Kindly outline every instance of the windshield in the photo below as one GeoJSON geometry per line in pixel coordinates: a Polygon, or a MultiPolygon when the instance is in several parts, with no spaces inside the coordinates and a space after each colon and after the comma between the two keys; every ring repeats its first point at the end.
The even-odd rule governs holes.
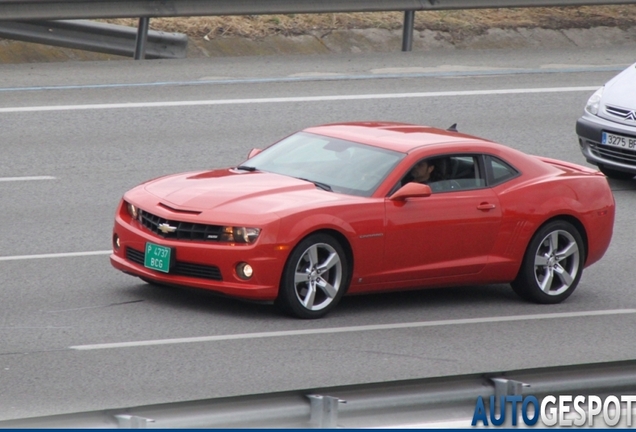
{"type": "Polygon", "coordinates": [[[242,167],[253,167],[258,170],[291,176],[313,182],[320,188],[336,192],[360,196],[370,196],[405,154],[362,144],[304,132],[300,132],[282,140],[245,162],[242,167]]]}

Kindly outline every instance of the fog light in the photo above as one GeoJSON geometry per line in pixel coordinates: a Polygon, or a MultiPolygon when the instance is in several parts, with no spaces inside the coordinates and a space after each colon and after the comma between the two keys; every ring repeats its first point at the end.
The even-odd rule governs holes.
{"type": "Polygon", "coordinates": [[[120,249],[120,239],[118,235],[116,234],[114,234],[113,237],[113,245],[115,249],[116,250],[120,249]]]}
{"type": "Polygon", "coordinates": [[[236,270],[239,277],[246,280],[252,277],[253,273],[253,269],[249,264],[245,263],[241,263],[237,265],[236,270]]]}

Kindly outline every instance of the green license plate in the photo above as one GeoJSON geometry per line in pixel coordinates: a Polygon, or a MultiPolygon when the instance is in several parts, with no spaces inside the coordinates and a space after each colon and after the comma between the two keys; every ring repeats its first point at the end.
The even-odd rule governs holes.
{"type": "Polygon", "coordinates": [[[169,273],[171,258],[171,248],[158,245],[148,242],[145,248],[145,255],[144,266],[148,268],[166,273],[169,273]]]}

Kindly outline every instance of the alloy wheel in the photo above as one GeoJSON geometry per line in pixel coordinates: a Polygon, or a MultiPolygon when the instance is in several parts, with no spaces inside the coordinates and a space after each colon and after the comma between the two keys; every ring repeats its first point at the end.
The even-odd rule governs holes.
{"type": "Polygon", "coordinates": [[[295,267],[294,282],[294,290],[297,298],[301,305],[308,310],[315,311],[322,310],[332,302],[341,288],[343,277],[343,272],[341,259],[337,251],[331,245],[324,243],[317,243],[308,247],[302,254],[295,267]]]}
{"type": "Polygon", "coordinates": [[[536,282],[541,290],[546,294],[552,296],[557,296],[569,289],[575,280],[579,272],[580,254],[579,248],[575,239],[569,232],[562,230],[556,230],[551,232],[541,241],[535,254],[534,263],[534,273],[536,282]]]}

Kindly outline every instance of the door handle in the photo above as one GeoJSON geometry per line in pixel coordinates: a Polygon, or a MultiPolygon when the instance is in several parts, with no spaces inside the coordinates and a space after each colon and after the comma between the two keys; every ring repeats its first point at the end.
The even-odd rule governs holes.
{"type": "Polygon", "coordinates": [[[486,202],[479,204],[477,207],[478,210],[481,210],[486,211],[494,209],[496,206],[493,204],[487,203],[486,202]]]}

